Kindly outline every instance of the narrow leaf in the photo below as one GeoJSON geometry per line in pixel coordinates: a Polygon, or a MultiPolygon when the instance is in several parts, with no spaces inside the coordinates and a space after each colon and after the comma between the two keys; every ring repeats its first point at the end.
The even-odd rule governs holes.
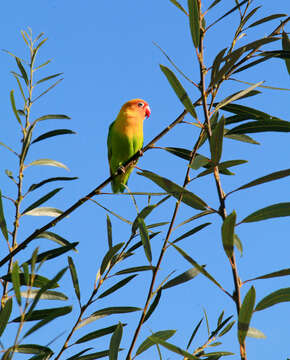
{"type": "Polygon", "coordinates": [[[49,178],[42,181],[36,184],[33,184],[29,187],[28,192],[33,191],[42,186],[48,183],[56,181],[69,181],[74,180],[79,178],[77,177],[52,177],[54,178],[49,178]]]}
{"type": "Polygon", "coordinates": [[[236,221],[236,212],[234,211],[229,215],[227,216],[223,222],[221,230],[222,232],[222,240],[224,249],[229,259],[230,258],[231,258],[233,254],[234,242],[234,233],[236,221]]]}
{"type": "MultiPolygon", "coordinates": [[[[288,36],[286,32],[284,30],[282,33],[282,47],[284,51],[286,51],[290,52],[290,41],[288,36]]],[[[285,58],[285,63],[289,74],[290,76],[290,58],[285,58]]]]}
{"type": "Polygon", "coordinates": [[[278,290],[274,292],[273,292],[262,299],[257,305],[255,309],[255,311],[260,311],[265,309],[282,302],[289,302],[290,300],[290,288],[282,288],[278,290]]]}
{"type": "Polygon", "coordinates": [[[169,180],[154,173],[149,171],[143,170],[142,173],[137,173],[148,178],[154,182],[166,191],[177,199],[179,199],[181,193],[183,194],[182,198],[182,202],[196,209],[201,210],[205,210],[207,206],[207,205],[204,201],[194,194],[185,189],[169,180]]]}
{"type": "MultiPolygon", "coordinates": [[[[118,325],[115,325],[111,326],[94,331],[89,333],[84,336],[83,336],[76,341],[75,344],[79,344],[85,342],[101,337],[109,334],[114,332],[118,325]]],[[[127,324],[121,324],[124,326],[127,324]]]]}
{"type": "Polygon", "coordinates": [[[286,14],[275,14],[268,16],[261,19],[257,21],[256,21],[248,26],[248,28],[249,28],[262,24],[262,23],[267,22],[271,20],[273,20],[277,18],[287,16],[286,14]]]}
{"type": "Polygon", "coordinates": [[[151,264],[152,258],[152,256],[150,242],[148,231],[146,227],[146,225],[143,219],[144,218],[139,217],[138,220],[138,225],[141,239],[145,254],[150,264],[151,264]]]}
{"type": "Polygon", "coordinates": [[[195,48],[199,48],[200,38],[200,20],[199,5],[197,0],[188,0],[189,21],[190,27],[191,35],[195,48]]]}
{"type": "Polygon", "coordinates": [[[48,207],[40,207],[26,212],[25,215],[36,216],[45,216],[56,217],[62,214],[63,212],[60,210],[56,208],[48,207]]]}
{"type": "Polygon", "coordinates": [[[225,334],[229,332],[235,323],[235,321],[230,322],[221,332],[220,332],[218,336],[221,337],[225,335],[225,334]]]}
{"type": "Polygon", "coordinates": [[[219,69],[221,64],[223,60],[224,55],[227,49],[228,48],[225,48],[221,50],[216,56],[213,63],[211,73],[211,80],[210,85],[217,85],[217,74],[219,73],[219,69]]]}
{"type": "Polygon", "coordinates": [[[188,13],[186,11],[177,0],[170,0],[172,4],[173,4],[185,14],[188,15],[188,13]]]}
{"type": "Polygon", "coordinates": [[[203,318],[202,318],[195,327],[191,336],[187,345],[186,350],[188,350],[198,330],[203,320],[203,318]]]}
{"type": "Polygon", "coordinates": [[[265,339],[266,337],[264,333],[257,329],[252,327],[249,327],[247,334],[247,337],[249,337],[261,339],[265,339]]]}
{"type": "Polygon", "coordinates": [[[16,108],[14,94],[14,90],[11,90],[10,93],[10,99],[13,111],[16,118],[20,125],[22,124],[16,108]]]}
{"type": "Polygon", "coordinates": [[[3,333],[9,320],[12,309],[12,298],[9,298],[2,307],[1,311],[0,312],[0,335],[1,337],[3,333]]]}
{"type": "Polygon", "coordinates": [[[44,91],[38,96],[32,100],[32,104],[33,103],[39,99],[41,97],[46,94],[56,86],[64,79],[62,78],[58,80],[52,85],[44,91]]]}
{"type": "Polygon", "coordinates": [[[224,125],[225,121],[223,116],[217,124],[212,133],[212,137],[210,139],[210,144],[211,158],[213,165],[217,165],[219,163],[222,153],[223,140],[224,130],[224,125]]]}
{"type": "Polygon", "coordinates": [[[0,189],[0,225],[1,231],[5,239],[8,241],[8,234],[6,222],[4,215],[2,200],[2,193],[0,189]]]}
{"type": "MultiPolygon", "coordinates": [[[[52,241],[59,244],[59,245],[64,246],[71,245],[71,243],[62,237],[57,234],[54,233],[49,231],[45,231],[34,238],[44,238],[52,241]]],[[[77,249],[75,248],[73,248],[74,251],[77,252],[77,249]]]]}
{"type": "Polygon", "coordinates": [[[138,275],[131,275],[124,279],[123,279],[99,295],[98,298],[102,298],[107,296],[119,289],[126,285],[129,282],[135,277],[138,275]]]}
{"type": "Polygon", "coordinates": [[[207,226],[211,224],[212,223],[206,223],[199,225],[192,229],[180,236],[172,242],[175,243],[194,234],[197,232],[198,232],[207,226]]]}
{"type": "Polygon", "coordinates": [[[53,75],[40,79],[42,80],[38,80],[35,84],[36,85],[46,81],[54,78],[59,76],[63,74],[64,73],[58,73],[53,75]]]}
{"type": "Polygon", "coordinates": [[[53,166],[61,168],[63,168],[69,171],[68,167],[62,163],[58,161],[49,159],[39,159],[37,160],[36,160],[27,165],[26,166],[26,167],[34,165],[38,165],[53,166]]]}
{"type": "Polygon", "coordinates": [[[75,292],[76,295],[80,303],[80,291],[78,278],[76,269],[72,258],[69,255],[68,259],[69,267],[72,280],[75,292]]]}
{"type": "Polygon", "coordinates": [[[65,119],[70,120],[71,118],[69,116],[61,114],[48,114],[50,115],[45,115],[40,117],[35,120],[35,122],[44,121],[42,120],[57,119],[65,119]]]}
{"type": "Polygon", "coordinates": [[[166,282],[162,289],[167,289],[174,286],[179,285],[186,282],[191,280],[197,276],[200,272],[197,268],[194,267],[190,269],[177,276],[170,280],[166,282]]]}
{"type": "Polygon", "coordinates": [[[241,221],[241,223],[245,223],[252,222],[260,221],[272,218],[290,216],[290,204],[289,202],[287,203],[279,203],[260,209],[253,213],[248,216],[241,221]]]}
{"type": "Polygon", "coordinates": [[[19,69],[25,82],[27,86],[29,86],[29,82],[27,74],[22,64],[20,59],[17,57],[15,57],[16,62],[19,69]]]}
{"type": "Polygon", "coordinates": [[[181,355],[190,360],[199,360],[200,358],[193,355],[184,350],[179,347],[165,341],[156,336],[153,335],[148,338],[153,342],[153,343],[162,345],[162,346],[171,351],[180,355],[181,355]]]}
{"type": "Polygon", "coordinates": [[[247,143],[258,145],[260,145],[261,144],[249,136],[244,134],[229,134],[228,136],[228,131],[226,128],[225,131],[224,137],[235,140],[247,143]]]}
{"type": "Polygon", "coordinates": [[[114,246],[110,249],[109,250],[104,257],[101,264],[100,272],[101,276],[105,271],[108,265],[115,254],[121,249],[124,244],[125,243],[120,243],[114,246]]]}
{"type": "Polygon", "coordinates": [[[135,307],[123,306],[119,306],[121,307],[110,307],[102,309],[97,311],[92,314],[94,316],[106,316],[114,314],[128,313],[142,310],[141,308],[135,307]]]}
{"type": "MultiPolygon", "coordinates": [[[[163,330],[154,333],[150,336],[154,336],[159,338],[160,339],[166,340],[173,336],[176,332],[176,330],[163,330]]],[[[147,350],[155,344],[150,338],[149,336],[146,340],[141,343],[136,352],[136,356],[147,350]]]]}
{"type": "Polygon", "coordinates": [[[244,189],[252,187],[265,183],[279,179],[289,176],[290,176],[290,169],[284,169],[286,170],[281,170],[264,176],[256,179],[250,182],[245,184],[230,192],[231,193],[244,189]]]}
{"type": "MultiPolygon", "coordinates": [[[[71,306],[67,306],[65,307],[60,307],[44,309],[36,310],[31,312],[29,316],[26,314],[24,317],[24,321],[33,321],[45,319],[47,317],[55,316],[56,317],[61,316],[67,314],[71,312],[72,308],[71,306]]],[[[20,322],[22,321],[22,317],[20,316],[12,320],[14,322],[20,322]]]]}
{"type": "Polygon", "coordinates": [[[12,274],[11,272],[12,278],[13,287],[16,298],[17,301],[19,306],[21,306],[21,302],[20,285],[20,274],[19,276],[20,270],[18,264],[17,260],[13,265],[12,270],[12,274]]]}
{"type": "Polygon", "coordinates": [[[147,321],[151,316],[153,312],[154,312],[158,305],[161,297],[162,291],[162,289],[159,289],[154,299],[154,300],[150,306],[147,312],[146,313],[143,323],[147,321]]]}
{"type": "Polygon", "coordinates": [[[59,192],[63,188],[58,188],[51,191],[32,204],[23,211],[22,214],[23,215],[28,212],[32,210],[45,202],[51,198],[59,192]]]}
{"type": "Polygon", "coordinates": [[[238,319],[238,339],[240,344],[243,344],[248,331],[251,318],[254,310],[255,300],[256,295],[254,286],[253,288],[252,286],[249,291],[247,293],[242,303],[238,319]]]}
{"type": "MultiPolygon", "coordinates": [[[[49,282],[52,281],[40,275],[36,274],[34,274],[33,277],[34,280],[32,286],[34,287],[42,288],[43,287],[49,283],[50,283],[50,289],[59,287],[59,286],[56,282],[53,284],[49,282]]],[[[29,275],[29,281],[28,283],[23,273],[21,273],[19,274],[20,280],[20,285],[22,285],[31,286],[32,277],[33,276],[29,275]]],[[[12,282],[12,278],[11,273],[1,277],[1,279],[5,281],[12,282]]]]}
{"type": "Polygon", "coordinates": [[[182,255],[182,256],[198,270],[206,277],[221,289],[223,289],[221,285],[203,268],[204,267],[200,265],[193,259],[184,251],[180,248],[174,244],[171,245],[182,255]]]}
{"type": "MultiPolygon", "coordinates": [[[[68,297],[62,293],[60,292],[48,290],[41,295],[40,299],[49,300],[59,300],[63,301],[68,300],[68,297]]],[[[21,296],[25,298],[29,298],[34,299],[38,292],[38,290],[32,289],[28,290],[30,291],[23,291],[21,292],[21,296]]]]}
{"type": "MultiPolygon", "coordinates": [[[[168,81],[172,87],[176,94],[179,99],[184,106],[187,111],[196,119],[197,119],[197,115],[194,107],[188,95],[183,87],[173,72],[168,68],[166,66],[160,65],[160,67],[162,71],[165,75],[168,81]]],[[[195,0],[190,0],[193,1],[197,1],[195,0]]]]}
{"type": "Polygon", "coordinates": [[[149,266],[145,265],[147,266],[139,266],[125,269],[117,272],[115,275],[119,275],[131,273],[145,271],[151,270],[151,271],[155,269],[155,267],[153,266],[149,266]]]}
{"type": "Polygon", "coordinates": [[[119,321],[119,323],[114,332],[111,338],[110,343],[109,356],[109,360],[117,360],[118,358],[118,354],[121,340],[123,332],[123,328],[121,323],[119,321]]]}
{"type": "Polygon", "coordinates": [[[107,233],[108,241],[109,249],[112,248],[113,244],[112,246],[112,226],[110,218],[108,214],[107,215],[106,217],[107,221],[107,233]]]}
{"type": "Polygon", "coordinates": [[[247,0],[243,0],[234,7],[227,12],[215,21],[209,26],[211,27],[218,22],[232,13],[238,9],[244,4],[249,1],[247,0]]]}
{"type": "Polygon", "coordinates": [[[42,140],[46,139],[60,135],[71,134],[75,134],[77,133],[73,131],[68,129],[59,129],[51,131],[50,131],[43,134],[39,136],[35,139],[33,140],[31,144],[38,142],[42,140]]]}
{"type": "MultiPolygon", "coordinates": [[[[37,255],[35,262],[38,263],[44,260],[46,261],[60,256],[65,253],[69,251],[73,248],[78,245],[78,242],[75,242],[68,245],[57,248],[43,252],[37,255]]],[[[29,264],[33,261],[30,259],[25,263],[29,264]]]]}
{"type": "Polygon", "coordinates": [[[290,132],[290,122],[285,121],[281,120],[269,120],[265,121],[261,120],[262,121],[249,122],[238,126],[230,130],[229,130],[227,134],[242,134],[249,133],[268,132],[290,132]]]}
{"type": "Polygon", "coordinates": [[[263,275],[253,278],[249,279],[244,281],[244,283],[255,280],[264,279],[274,278],[277,277],[286,276],[290,275],[290,268],[286,268],[288,269],[284,269],[267,274],[263,275]]]}

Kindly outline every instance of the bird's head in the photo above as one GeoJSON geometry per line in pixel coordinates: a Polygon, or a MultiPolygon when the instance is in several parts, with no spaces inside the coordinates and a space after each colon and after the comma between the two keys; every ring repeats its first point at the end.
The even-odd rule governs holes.
{"type": "Polygon", "coordinates": [[[151,110],[148,103],[145,101],[141,99],[132,99],[124,104],[122,108],[125,112],[130,112],[139,114],[142,119],[142,121],[145,117],[149,117],[151,113],[151,110]]]}

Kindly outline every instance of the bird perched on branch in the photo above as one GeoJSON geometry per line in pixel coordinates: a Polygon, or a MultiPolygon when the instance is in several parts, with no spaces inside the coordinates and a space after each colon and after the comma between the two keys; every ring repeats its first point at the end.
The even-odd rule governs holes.
{"type": "MultiPolygon", "coordinates": [[[[150,116],[151,112],[150,108],[147,102],[141,99],[134,99],[125,103],[122,107],[115,121],[110,125],[107,142],[108,150],[108,157],[111,175],[126,161],[142,148],[143,144],[143,122],[145,118],[150,116]]],[[[124,192],[129,177],[135,165],[132,165],[123,173],[114,178],[111,183],[113,193],[124,192]]]]}

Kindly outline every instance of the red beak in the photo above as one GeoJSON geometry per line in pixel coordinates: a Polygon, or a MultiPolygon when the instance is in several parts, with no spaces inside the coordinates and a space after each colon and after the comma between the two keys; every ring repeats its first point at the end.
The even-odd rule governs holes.
{"type": "Polygon", "coordinates": [[[145,110],[145,115],[148,119],[150,115],[151,114],[151,110],[149,106],[150,105],[146,105],[145,110]]]}

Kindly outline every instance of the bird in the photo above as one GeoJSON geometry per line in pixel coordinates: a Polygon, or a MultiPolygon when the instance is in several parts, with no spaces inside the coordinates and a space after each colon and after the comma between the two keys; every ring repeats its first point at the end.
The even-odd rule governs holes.
{"type": "MultiPolygon", "coordinates": [[[[143,122],[145,118],[149,118],[151,111],[149,105],[146,101],[137,98],[126,102],[121,108],[119,113],[115,120],[111,124],[109,128],[107,141],[109,168],[110,166],[110,175],[114,174],[121,165],[136,153],[142,149],[143,143],[143,122]]],[[[135,165],[131,165],[126,171],[116,177],[111,181],[111,185],[113,193],[125,192],[124,191],[130,175],[135,165]]]]}

